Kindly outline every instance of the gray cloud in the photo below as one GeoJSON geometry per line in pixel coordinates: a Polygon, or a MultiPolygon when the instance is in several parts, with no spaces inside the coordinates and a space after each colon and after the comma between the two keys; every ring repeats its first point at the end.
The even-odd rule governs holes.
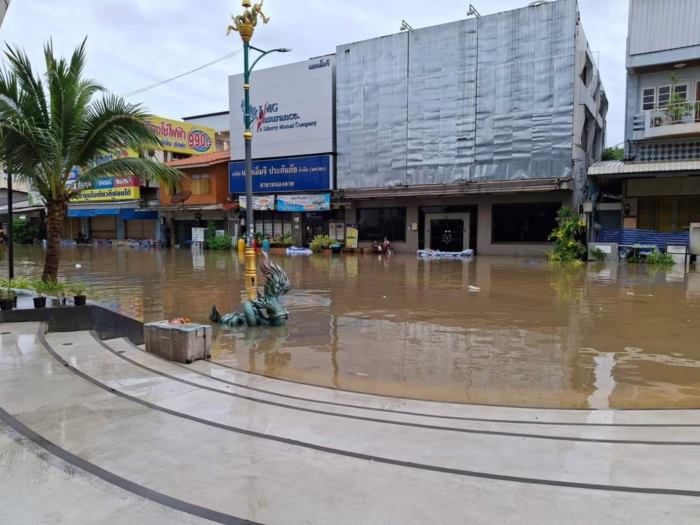
{"type": "MultiPolygon", "coordinates": [[[[231,13],[240,12],[240,1],[208,0],[171,0],[164,2],[149,0],[18,0],[12,3],[0,32],[0,38],[6,42],[21,45],[37,63],[42,61],[42,43],[51,36],[57,50],[67,54],[87,34],[89,50],[88,74],[113,91],[126,93],[193,68],[240,48],[240,41],[236,35],[226,38],[225,31],[231,13]]],[[[256,29],[255,44],[263,48],[284,46],[294,48],[293,54],[266,56],[265,65],[270,66],[334,52],[336,45],[397,32],[402,17],[417,28],[464,18],[469,1],[449,0],[429,6],[419,0],[356,0],[349,2],[334,0],[266,0],[265,12],[272,17],[271,24],[256,29]]],[[[627,0],[579,0],[582,22],[593,51],[599,52],[602,76],[611,105],[608,121],[608,143],[612,145],[623,141],[625,85],[625,47],[627,27],[627,0]]],[[[228,109],[227,77],[242,70],[241,58],[237,56],[193,75],[134,97],[133,101],[142,102],[154,113],[173,118],[228,109]]],[[[524,6],[529,0],[471,0],[483,15],[524,6]]]]}

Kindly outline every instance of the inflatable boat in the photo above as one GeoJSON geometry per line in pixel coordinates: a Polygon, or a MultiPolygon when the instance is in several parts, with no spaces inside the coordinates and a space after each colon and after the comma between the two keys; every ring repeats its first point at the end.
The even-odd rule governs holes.
{"type": "Polygon", "coordinates": [[[291,255],[298,256],[308,256],[313,254],[313,251],[311,249],[307,248],[293,247],[289,247],[291,248],[287,248],[286,253],[289,257],[291,255]]]}
{"type": "Polygon", "coordinates": [[[423,258],[453,259],[474,257],[474,250],[469,249],[458,252],[444,252],[437,250],[419,250],[417,253],[418,257],[423,258]]]}

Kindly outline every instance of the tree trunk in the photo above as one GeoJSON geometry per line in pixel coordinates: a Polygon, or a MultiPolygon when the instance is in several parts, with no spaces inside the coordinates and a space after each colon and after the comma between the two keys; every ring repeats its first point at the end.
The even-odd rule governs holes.
{"type": "Polygon", "coordinates": [[[49,281],[56,282],[58,278],[58,270],[60,258],[60,245],[64,218],[66,211],[66,202],[62,200],[57,202],[47,203],[47,248],[42,279],[45,282],[49,281]]]}

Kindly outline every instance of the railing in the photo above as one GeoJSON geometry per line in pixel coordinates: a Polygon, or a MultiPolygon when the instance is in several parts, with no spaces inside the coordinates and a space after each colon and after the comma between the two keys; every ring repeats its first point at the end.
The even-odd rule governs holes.
{"type": "Polygon", "coordinates": [[[650,114],[650,128],[656,128],[666,126],[671,126],[683,124],[692,124],[700,121],[700,102],[680,102],[669,104],[662,108],[647,112],[650,114]]]}

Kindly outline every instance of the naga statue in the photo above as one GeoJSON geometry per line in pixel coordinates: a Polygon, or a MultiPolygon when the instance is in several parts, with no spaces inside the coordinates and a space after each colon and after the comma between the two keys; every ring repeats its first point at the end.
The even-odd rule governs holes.
{"type": "Polygon", "coordinates": [[[266,279],[264,288],[258,290],[258,298],[243,303],[243,313],[234,312],[222,316],[214,305],[209,320],[231,328],[246,325],[250,327],[263,326],[271,326],[280,327],[286,324],[289,312],[280,302],[279,297],[288,293],[291,289],[291,284],[285,271],[278,265],[269,261],[267,254],[263,252],[264,259],[259,268],[266,279]]]}
{"type": "MultiPolygon", "coordinates": [[[[250,0],[243,0],[243,6],[245,9],[243,15],[231,16],[233,23],[227,27],[227,36],[233,31],[240,32],[241,28],[252,28],[256,27],[258,20],[258,16],[260,16],[265,24],[269,23],[270,18],[265,16],[262,10],[263,8],[264,0],[251,6],[250,0]]],[[[252,34],[252,30],[250,30],[251,36],[252,34]]]]}

